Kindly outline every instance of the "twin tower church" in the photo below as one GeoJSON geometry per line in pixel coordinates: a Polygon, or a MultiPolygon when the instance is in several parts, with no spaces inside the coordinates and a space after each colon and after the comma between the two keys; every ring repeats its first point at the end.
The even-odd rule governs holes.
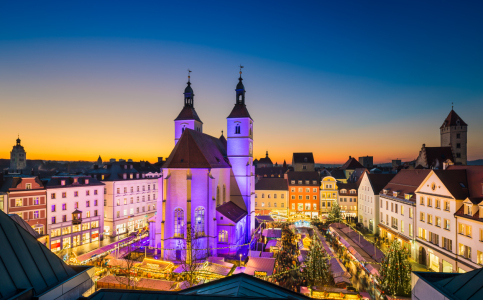
{"type": "Polygon", "coordinates": [[[151,225],[150,236],[150,246],[162,249],[160,254],[162,259],[171,260],[184,260],[188,256],[194,255],[198,258],[223,254],[235,255],[241,249],[237,246],[248,242],[255,225],[254,204],[255,171],[253,164],[253,121],[246,107],[245,100],[245,90],[240,71],[240,77],[236,89],[236,99],[234,107],[227,118],[227,136],[215,137],[203,133],[203,123],[194,108],[194,93],[189,80],[184,92],[184,106],[175,121],[175,146],[163,167],[163,178],[162,197],[158,198],[156,221],[151,225]]]}

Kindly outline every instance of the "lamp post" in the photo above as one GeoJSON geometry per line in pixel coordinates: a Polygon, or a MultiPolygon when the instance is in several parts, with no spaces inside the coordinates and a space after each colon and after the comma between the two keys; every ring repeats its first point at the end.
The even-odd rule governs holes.
{"type": "Polygon", "coordinates": [[[239,255],[240,259],[240,268],[241,266],[241,260],[242,254],[239,255]]]}

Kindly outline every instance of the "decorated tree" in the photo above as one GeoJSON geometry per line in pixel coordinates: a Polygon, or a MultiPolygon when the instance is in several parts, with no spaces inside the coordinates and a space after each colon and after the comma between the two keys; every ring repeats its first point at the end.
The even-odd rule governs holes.
{"type": "Polygon", "coordinates": [[[308,254],[305,262],[304,263],[305,267],[303,271],[303,274],[307,280],[310,286],[317,285],[333,284],[333,279],[330,268],[330,264],[329,260],[328,255],[325,250],[321,246],[316,234],[314,235],[312,241],[310,245],[308,254]]]}
{"type": "Polygon", "coordinates": [[[303,278],[300,272],[300,264],[297,258],[298,249],[295,240],[295,234],[289,228],[287,224],[282,225],[282,246],[280,250],[277,254],[275,258],[276,258],[275,270],[274,274],[280,274],[275,277],[275,281],[279,282],[280,286],[293,290],[293,288],[301,285],[303,278]]]}
{"type": "Polygon", "coordinates": [[[329,211],[327,221],[329,224],[332,223],[341,222],[342,220],[342,214],[341,209],[337,201],[335,201],[332,206],[331,210],[329,211]]]}
{"type": "Polygon", "coordinates": [[[411,266],[408,260],[409,257],[407,249],[401,247],[401,245],[398,241],[394,241],[390,246],[382,263],[381,269],[380,270],[379,283],[382,290],[385,295],[404,296],[410,296],[411,292],[411,266]]]}

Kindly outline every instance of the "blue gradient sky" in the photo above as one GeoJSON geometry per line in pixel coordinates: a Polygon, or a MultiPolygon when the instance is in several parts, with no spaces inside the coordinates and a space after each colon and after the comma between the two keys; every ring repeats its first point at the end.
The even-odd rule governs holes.
{"type": "Polygon", "coordinates": [[[439,145],[439,127],[455,102],[455,111],[469,124],[469,159],[483,158],[483,119],[480,114],[483,109],[483,24],[481,17],[483,2],[413,1],[193,1],[149,3],[93,1],[53,2],[4,2],[0,4],[0,100],[2,105],[0,157],[8,157],[16,135],[20,134],[29,158],[95,160],[99,154],[104,158],[130,158],[154,161],[156,156],[168,156],[173,146],[174,132],[173,120],[181,109],[187,68],[191,68],[196,110],[204,123],[204,132],[218,136],[226,126],[226,117],[233,106],[239,63],[243,64],[248,109],[255,121],[255,156],[262,156],[267,149],[274,161],[290,160],[293,151],[313,151],[318,163],[342,163],[350,156],[374,155],[375,162],[386,162],[393,158],[415,159],[422,144],[439,145]]]}

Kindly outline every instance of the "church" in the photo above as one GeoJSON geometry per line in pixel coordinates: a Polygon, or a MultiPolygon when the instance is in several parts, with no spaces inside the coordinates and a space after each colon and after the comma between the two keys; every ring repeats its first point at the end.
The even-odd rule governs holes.
{"type": "Polygon", "coordinates": [[[171,153],[163,165],[155,220],[150,224],[150,246],[161,249],[161,259],[170,260],[187,260],[204,258],[209,256],[236,255],[240,245],[247,243],[255,225],[254,189],[255,183],[253,160],[253,121],[245,104],[245,90],[241,73],[235,91],[235,104],[227,119],[227,127],[226,136],[214,137],[203,133],[203,123],[194,108],[194,94],[189,77],[184,93],[184,106],[175,121],[175,145],[171,153]]]}

